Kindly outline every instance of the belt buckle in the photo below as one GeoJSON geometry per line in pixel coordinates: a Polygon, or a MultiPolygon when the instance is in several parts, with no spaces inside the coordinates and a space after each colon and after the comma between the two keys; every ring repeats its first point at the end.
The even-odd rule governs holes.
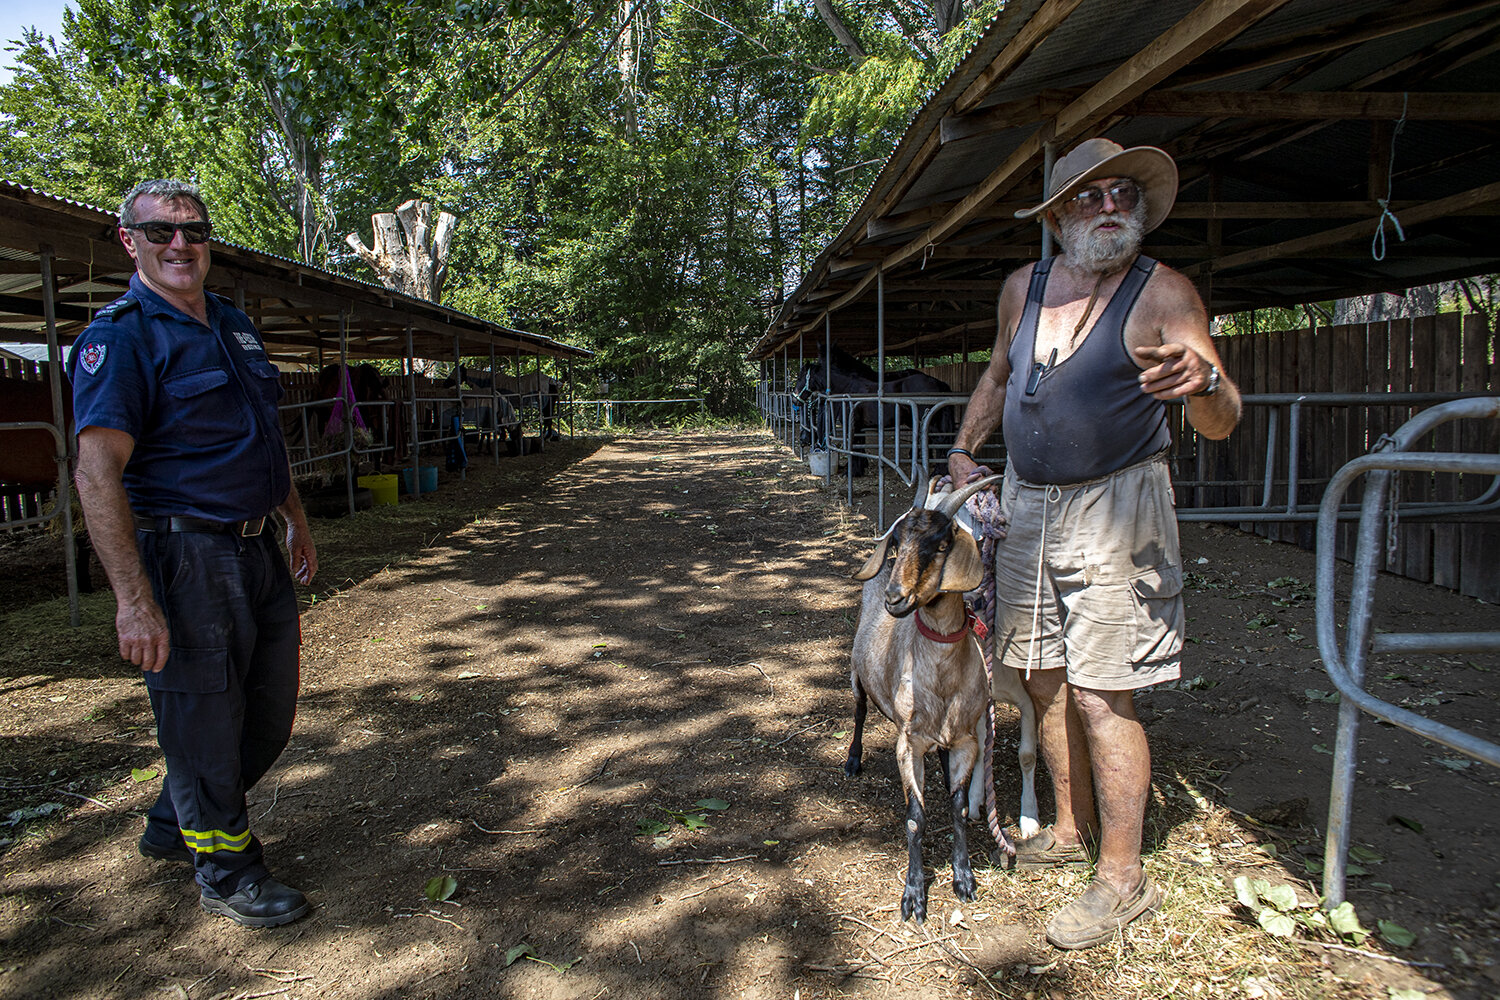
{"type": "Polygon", "coordinates": [[[263,516],[257,519],[245,521],[241,523],[239,533],[240,537],[254,537],[259,535],[263,530],[266,518],[263,516]]]}

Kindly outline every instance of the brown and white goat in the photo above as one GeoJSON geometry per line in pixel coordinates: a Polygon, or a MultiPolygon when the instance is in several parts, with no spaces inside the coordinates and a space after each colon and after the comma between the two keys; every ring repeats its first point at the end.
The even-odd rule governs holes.
{"type": "MultiPolygon", "coordinates": [[[[853,578],[864,581],[859,622],[853,644],[851,682],[856,697],[854,731],[845,770],[850,777],[859,773],[867,698],[897,726],[896,756],[906,801],[908,867],[901,909],[902,919],[926,920],[926,891],[920,846],[926,823],[924,755],[932,748],[938,751],[950,791],[953,826],[953,886],[959,900],[974,900],[977,889],[967,847],[966,820],[984,808],[986,797],[981,758],[990,726],[990,690],[980,649],[970,629],[962,594],[979,586],[983,568],[975,539],[955,522],[957,512],[971,495],[1001,478],[995,475],[932,499],[931,486],[877,543],[874,552],[853,578]],[[886,555],[894,542],[893,558],[886,555]]],[[[1016,850],[996,820],[991,830],[1008,855],[1016,850]]]]}

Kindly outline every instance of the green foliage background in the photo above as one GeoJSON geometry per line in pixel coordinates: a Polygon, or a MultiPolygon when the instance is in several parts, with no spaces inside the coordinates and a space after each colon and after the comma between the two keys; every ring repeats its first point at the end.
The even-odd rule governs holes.
{"type": "Polygon", "coordinates": [[[414,196],[429,197],[460,216],[444,302],[506,324],[594,348],[599,357],[582,395],[608,388],[617,399],[701,394],[715,416],[738,416],[750,410],[755,370],[743,359],[776,302],[849,215],[911,117],[1001,7],[999,0],[940,11],[909,0],[837,0],[831,10],[858,43],[843,47],[810,0],[442,0],[79,0],[58,39],[25,32],[5,54],[17,75],[0,90],[0,177],[93,204],[112,207],[136,181],[166,175],[194,180],[204,189],[222,235],[231,241],[369,278],[342,238],[357,229],[369,243],[368,217],[414,196]]]}

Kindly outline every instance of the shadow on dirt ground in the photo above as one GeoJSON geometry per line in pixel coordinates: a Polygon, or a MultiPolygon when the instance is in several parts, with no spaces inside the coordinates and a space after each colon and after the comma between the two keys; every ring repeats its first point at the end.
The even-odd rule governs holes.
{"type": "MultiPolygon", "coordinates": [[[[1193,659],[1183,683],[1139,698],[1156,754],[1147,869],[1170,893],[1162,912],[1096,952],[1060,954],[1040,934],[1048,914],[1084,887],[1085,873],[1016,873],[980,866],[981,899],[956,908],[941,823],[929,829],[930,921],[919,929],[897,919],[905,846],[890,726],[872,726],[861,779],[842,777],[849,723],[847,655],[859,595],[847,576],[862,560],[873,528],[764,432],[721,432],[576,442],[446,483],[435,500],[315,525],[324,567],[303,617],[303,694],[292,746],[252,795],[251,818],[277,876],[309,891],[314,915],[286,928],[257,933],[200,914],[187,867],[141,860],[133,848],[161,766],[141,685],[115,657],[107,596],[90,603],[87,628],[58,638],[55,601],[7,617],[16,645],[0,659],[7,722],[0,738],[0,783],[10,812],[0,904],[0,996],[13,997],[359,998],[580,997],[1388,997],[1393,987],[1464,999],[1494,995],[1498,888],[1485,862],[1497,815],[1495,775],[1397,731],[1366,724],[1355,834],[1366,870],[1350,886],[1365,925],[1385,917],[1417,933],[1409,948],[1304,929],[1288,940],[1266,934],[1227,886],[1246,873],[1314,895],[1335,714],[1311,638],[1311,555],[1222,528],[1187,529],[1193,659]]],[[[1493,737],[1493,658],[1379,667],[1384,692],[1493,737]]],[[[1433,588],[1382,581],[1389,612],[1498,628],[1496,609],[1433,588]]],[[[1002,814],[1015,811],[1014,712],[1004,712],[995,768],[1002,814]]]]}

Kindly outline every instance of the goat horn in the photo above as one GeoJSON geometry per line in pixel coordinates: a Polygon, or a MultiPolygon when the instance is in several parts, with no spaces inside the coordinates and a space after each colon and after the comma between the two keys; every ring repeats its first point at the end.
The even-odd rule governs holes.
{"type": "Polygon", "coordinates": [[[917,491],[911,509],[922,509],[926,506],[926,502],[932,491],[935,478],[931,477],[924,477],[918,482],[917,491]]]}
{"type": "Polygon", "coordinates": [[[1003,475],[997,474],[980,479],[944,496],[943,500],[937,509],[952,519],[970,497],[986,487],[1003,479],[1003,475]]]}

